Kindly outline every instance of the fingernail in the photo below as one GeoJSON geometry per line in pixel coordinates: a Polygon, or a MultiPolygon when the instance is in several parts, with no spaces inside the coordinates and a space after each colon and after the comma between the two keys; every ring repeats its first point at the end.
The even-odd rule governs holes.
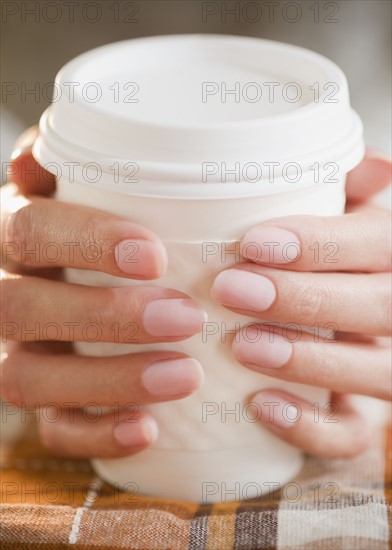
{"type": "Polygon", "coordinates": [[[275,393],[266,390],[258,393],[253,397],[252,402],[256,403],[259,409],[258,416],[264,424],[280,428],[287,429],[293,427],[301,417],[301,409],[296,403],[290,402],[275,393]]]}
{"type": "Polygon", "coordinates": [[[215,279],[211,291],[213,298],[223,305],[240,309],[255,311],[264,311],[270,307],[274,301],[276,296],[276,290],[271,280],[261,275],[252,272],[236,269],[230,269],[220,273],[215,279]]]}
{"type": "Polygon", "coordinates": [[[160,299],[149,302],[144,311],[143,321],[146,332],[153,336],[166,337],[173,337],[190,336],[201,331],[203,323],[207,321],[207,313],[203,310],[191,299],[160,299]]]}
{"type": "Polygon", "coordinates": [[[125,239],[117,244],[115,250],[115,260],[120,270],[130,275],[139,276],[144,276],[150,278],[157,278],[163,274],[167,266],[167,255],[164,245],[158,241],[140,240],[125,239]]]}
{"type": "Polygon", "coordinates": [[[272,333],[268,331],[262,331],[256,327],[248,326],[241,332],[239,340],[234,339],[233,346],[233,352],[238,360],[254,370],[273,369],[283,367],[289,360],[292,353],[292,344],[281,335],[272,333]]]}
{"type": "Polygon", "coordinates": [[[113,434],[116,441],[123,447],[129,447],[145,445],[156,440],[158,435],[158,427],[154,419],[150,417],[142,417],[136,422],[121,422],[114,427],[113,434]]]}
{"type": "Polygon", "coordinates": [[[301,245],[297,236],[293,233],[287,230],[272,226],[259,226],[248,231],[243,238],[241,242],[241,254],[249,260],[259,263],[266,263],[283,264],[297,261],[301,255],[301,245]]]}
{"type": "Polygon", "coordinates": [[[163,397],[173,397],[177,395],[190,393],[200,387],[203,381],[204,377],[202,368],[199,362],[192,358],[179,358],[175,359],[155,362],[148,366],[144,371],[141,378],[144,386],[150,394],[163,397]]]}

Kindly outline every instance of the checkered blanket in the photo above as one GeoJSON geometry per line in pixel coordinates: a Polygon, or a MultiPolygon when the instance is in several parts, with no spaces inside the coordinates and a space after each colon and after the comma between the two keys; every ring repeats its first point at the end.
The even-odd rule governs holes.
{"type": "Polygon", "coordinates": [[[301,473],[288,485],[255,501],[231,502],[209,505],[144,497],[119,491],[103,482],[95,475],[87,461],[56,458],[50,455],[40,446],[33,428],[22,441],[2,448],[1,490],[2,494],[1,549],[105,549],[251,550],[256,549],[303,550],[329,549],[338,550],[386,550],[391,548],[392,519],[391,508],[392,495],[391,438],[390,430],[376,434],[373,447],[362,456],[349,460],[331,460],[308,457],[301,473]]]}

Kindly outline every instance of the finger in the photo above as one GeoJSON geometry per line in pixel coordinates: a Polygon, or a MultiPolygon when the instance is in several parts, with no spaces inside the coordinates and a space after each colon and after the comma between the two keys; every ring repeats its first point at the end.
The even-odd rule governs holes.
{"type": "Polygon", "coordinates": [[[141,405],[183,398],[199,388],[203,381],[203,372],[201,366],[196,360],[178,353],[161,351],[111,357],[89,357],[70,354],[55,355],[18,351],[19,352],[6,354],[1,363],[1,396],[8,402],[19,406],[42,407],[54,402],[61,408],[75,407],[82,408],[91,403],[101,406],[118,406],[122,408],[131,403],[141,405]]]}
{"type": "Polygon", "coordinates": [[[1,221],[2,235],[2,250],[3,262],[9,259],[35,268],[56,267],[70,267],[104,272],[117,276],[138,279],[155,279],[163,274],[167,265],[167,256],[164,246],[155,234],[139,225],[110,214],[86,207],[63,203],[40,197],[24,198],[14,192],[16,188],[9,187],[4,190],[2,217],[1,221]]]}
{"type": "Polygon", "coordinates": [[[312,335],[306,334],[300,330],[294,331],[263,326],[254,324],[248,326],[237,334],[233,342],[233,352],[238,361],[249,368],[262,374],[284,380],[326,388],[341,393],[347,392],[388,400],[392,399],[391,378],[391,349],[356,343],[344,343],[322,337],[316,332],[312,335]]]}
{"type": "Polygon", "coordinates": [[[348,458],[353,457],[367,449],[371,441],[369,424],[365,420],[350,403],[349,399],[345,396],[337,395],[331,396],[331,403],[310,403],[292,394],[271,388],[258,393],[251,399],[257,408],[257,416],[264,426],[286,442],[313,455],[332,458],[348,458]]]}
{"type": "Polygon", "coordinates": [[[382,336],[391,334],[391,307],[390,303],[391,281],[390,274],[385,273],[369,274],[325,273],[301,273],[259,266],[255,264],[237,264],[236,269],[229,269],[220,273],[214,280],[211,292],[214,299],[221,304],[242,314],[272,322],[297,324],[311,326],[317,323],[335,331],[360,333],[361,332],[382,336]]]}
{"type": "Polygon", "coordinates": [[[54,407],[42,410],[39,425],[40,438],[42,442],[52,453],[60,456],[83,457],[89,458],[94,457],[118,457],[130,455],[140,451],[147,447],[156,440],[158,433],[158,428],[154,419],[148,414],[133,408],[128,411],[116,411],[104,414],[99,410],[89,410],[76,411],[72,409],[64,410],[54,407]]]}
{"type": "Polygon", "coordinates": [[[379,211],[376,216],[373,212],[354,213],[334,217],[292,216],[270,220],[248,231],[242,240],[240,248],[244,257],[252,262],[297,271],[365,271],[369,272],[390,271],[392,254],[391,227],[391,213],[386,211],[379,211]]]}
{"type": "Polygon", "coordinates": [[[33,277],[9,276],[2,281],[3,302],[2,307],[2,329],[3,341],[14,340],[25,342],[43,340],[130,343],[145,343],[182,340],[200,331],[206,319],[206,312],[186,295],[175,290],[151,286],[110,287],[106,288],[70,284],[33,277]]]}
{"type": "Polygon", "coordinates": [[[38,164],[32,155],[32,147],[34,142],[38,135],[38,126],[33,126],[24,132],[17,140],[8,168],[9,180],[17,185],[20,192],[25,195],[27,194],[48,195],[54,192],[56,184],[55,176],[44,169],[38,164]]]}
{"type": "Polygon", "coordinates": [[[391,161],[376,151],[368,149],[364,159],[355,169],[348,173],[346,184],[346,192],[348,201],[353,202],[362,202],[366,201],[371,197],[386,187],[391,183],[391,161]]]}

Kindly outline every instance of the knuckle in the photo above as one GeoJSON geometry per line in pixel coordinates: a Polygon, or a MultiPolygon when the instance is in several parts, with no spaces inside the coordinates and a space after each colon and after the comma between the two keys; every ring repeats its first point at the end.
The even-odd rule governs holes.
{"type": "Polygon", "coordinates": [[[77,244],[80,249],[83,259],[91,263],[95,263],[102,257],[106,256],[112,252],[112,243],[109,239],[105,237],[101,229],[103,225],[103,218],[89,212],[80,224],[78,224],[73,234],[73,242],[77,244]]]}
{"type": "Polygon", "coordinates": [[[136,325],[138,317],[135,311],[131,292],[127,292],[128,288],[116,288],[106,287],[99,288],[89,287],[84,292],[83,302],[84,306],[78,329],[87,341],[112,341],[127,342],[126,337],[132,333],[132,325],[136,325]]]}
{"type": "Polygon", "coordinates": [[[8,219],[6,234],[8,251],[3,255],[7,259],[8,256],[19,264],[29,267],[37,267],[38,264],[43,264],[47,263],[45,249],[46,244],[54,244],[47,239],[56,236],[56,229],[48,218],[46,203],[40,201],[42,199],[35,199],[34,202],[25,204],[13,212],[8,219]]]}
{"type": "Polygon", "coordinates": [[[25,318],[25,305],[22,300],[18,299],[18,294],[23,292],[24,279],[16,275],[2,273],[0,284],[0,293],[2,298],[0,312],[1,317],[0,330],[2,341],[4,343],[11,341],[20,339],[20,323],[16,320],[25,318]]]}
{"type": "Polygon", "coordinates": [[[87,214],[85,218],[79,223],[77,228],[74,233],[85,242],[96,241],[98,231],[97,222],[93,215],[87,214]]]}
{"type": "Polygon", "coordinates": [[[123,327],[131,322],[136,325],[140,322],[146,305],[149,301],[149,294],[144,288],[128,286],[130,287],[110,288],[106,289],[105,297],[103,299],[105,300],[107,307],[107,311],[111,312],[111,317],[116,319],[120,324],[123,327]]]}
{"type": "Polygon", "coordinates": [[[293,310],[295,307],[296,322],[307,324],[320,320],[321,313],[328,308],[331,301],[331,292],[326,286],[316,285],[309,281],[300,281],[289,295],[289,303],[293,304],[293,310]]]}
{"type": "Polygon", "coordinates": [[[336,375],[335,369],[336,363],[336,357],[334,354],[334,350],[327,346],[315,343],[311,345],[304,346],[303,354],[307,356],[307,360],[302,363],[301,367],[304,372],[304,377],[307,383],[318,386],[326,387],[336,375]]]}
{"type": "Polygon", "coordinates": [[[379,313],[380,325],[380,330],[382,335],[391,336],[392,334],[392,311],[391,290],[390,283],[391,285],[391,280],[388,275],[388,284],[384,285],[375,285],[376,293],[377,295],[376,304],[377,302],[376,309],[379,313]]]}
{"type": "MultiPolygon", "coordinates": [[[[40,220],[35,214],[35,208],[30,204],[28,204],[16,210],[10,217],[7,228],[7,238],[8,242],[18,246],[24,244],[30,248],[35,242],[39,242],[40,236],[40,220]]],[[[34,257],[34,255],[26,254],[21,254],[18,260],[19,262],[28,264],[34,257]]]]}
{"type": "Polygon", "coordinates": [[[113,293],[111,288],[103,288],[88,288],[84,294],[84,318],[85,322],[97,325],[103,329],[110,323],[114,321],[116,317],[116,313],[113,302],[113,293]]]}

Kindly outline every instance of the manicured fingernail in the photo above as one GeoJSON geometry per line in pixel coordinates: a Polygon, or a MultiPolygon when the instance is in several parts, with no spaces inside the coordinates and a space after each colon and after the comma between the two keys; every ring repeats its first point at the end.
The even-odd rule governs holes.
{"type": "Polygon", "coordinates": [[[150,394],[163,397],[173,397],[177,395],[186,394],[190,393],[200,387],[204,378],[202,367],[194,358],[179,358],[163,361],[154,362],[143,371],[141,379],[144,386],[150,394]]]}
{"type": "Polygon", "coordinates": [[[150,278],[156,278],[162,275],[166,269],[167,265],[167,255],[164,245],[158,241],[140,240],[127,239],[120,242],[116,245],[115,254],[115,260],[120,270],[130,275],[139,276],[144,276],[150,278]]]}
{"type": "Polygon", "coordinates": [[[263,423],[267,425],[274,426],[285,429],[293,427],[297,423],[301,416],[301,411],[296,403],[290,402],[273,392],[265,390],[255,395],[251,400],[256,403],[259,408],[258,416],[263,423]]]}
{"type": "Polygon", "coordinates": [[[129,447],[145,445],[156,440],[158,435],[158,427],[154,419],[150,417],[142,417],[136,422],[121,422],[114,427],[113,434],[116,441],[123,447],[129,447]]]}
{"type": "Polygon", "coordinates": [[[207,313],[203,310],[191,299],[171,299],[161,299],[152,301],[145,307],[143,321],[146,332],[153,336],[166,337],[172,337],[191,336],[201,331],[203,323],[207,321],[207,313]]]}
{"type": "Polygon", "coordinates": [[[211,291],[213,298],[223,305],[240,309],[255,311],[264,311],[270,307],[274,301],[276,296],[276,290],[271,280],[261,275],[252,272],[236,269],[229,269],[220,273],[215,279],[211,291]]]}
{"type": "Polygon", "coordinates": [[[283,264],[297,261],[301,255],[301,245],[297,236],[293,233],[287,230],[272,226],[260,226],[252,229],[246,233],[241,242],[241,252],[243,256],[252,261],[259,263],[266,263],[283,264]]]}
{"type": "Polygon", "coordinates": [[[238,360],[254,370],[272,369],[279,368],[285,365],[291,357],[292,351],[292,344],[281,335],[272,333],[268,331],[262,331],[256,327],[249,326],[240,333],[240,339],[234,339],[233,344],[233,352],[238,360]]]}

